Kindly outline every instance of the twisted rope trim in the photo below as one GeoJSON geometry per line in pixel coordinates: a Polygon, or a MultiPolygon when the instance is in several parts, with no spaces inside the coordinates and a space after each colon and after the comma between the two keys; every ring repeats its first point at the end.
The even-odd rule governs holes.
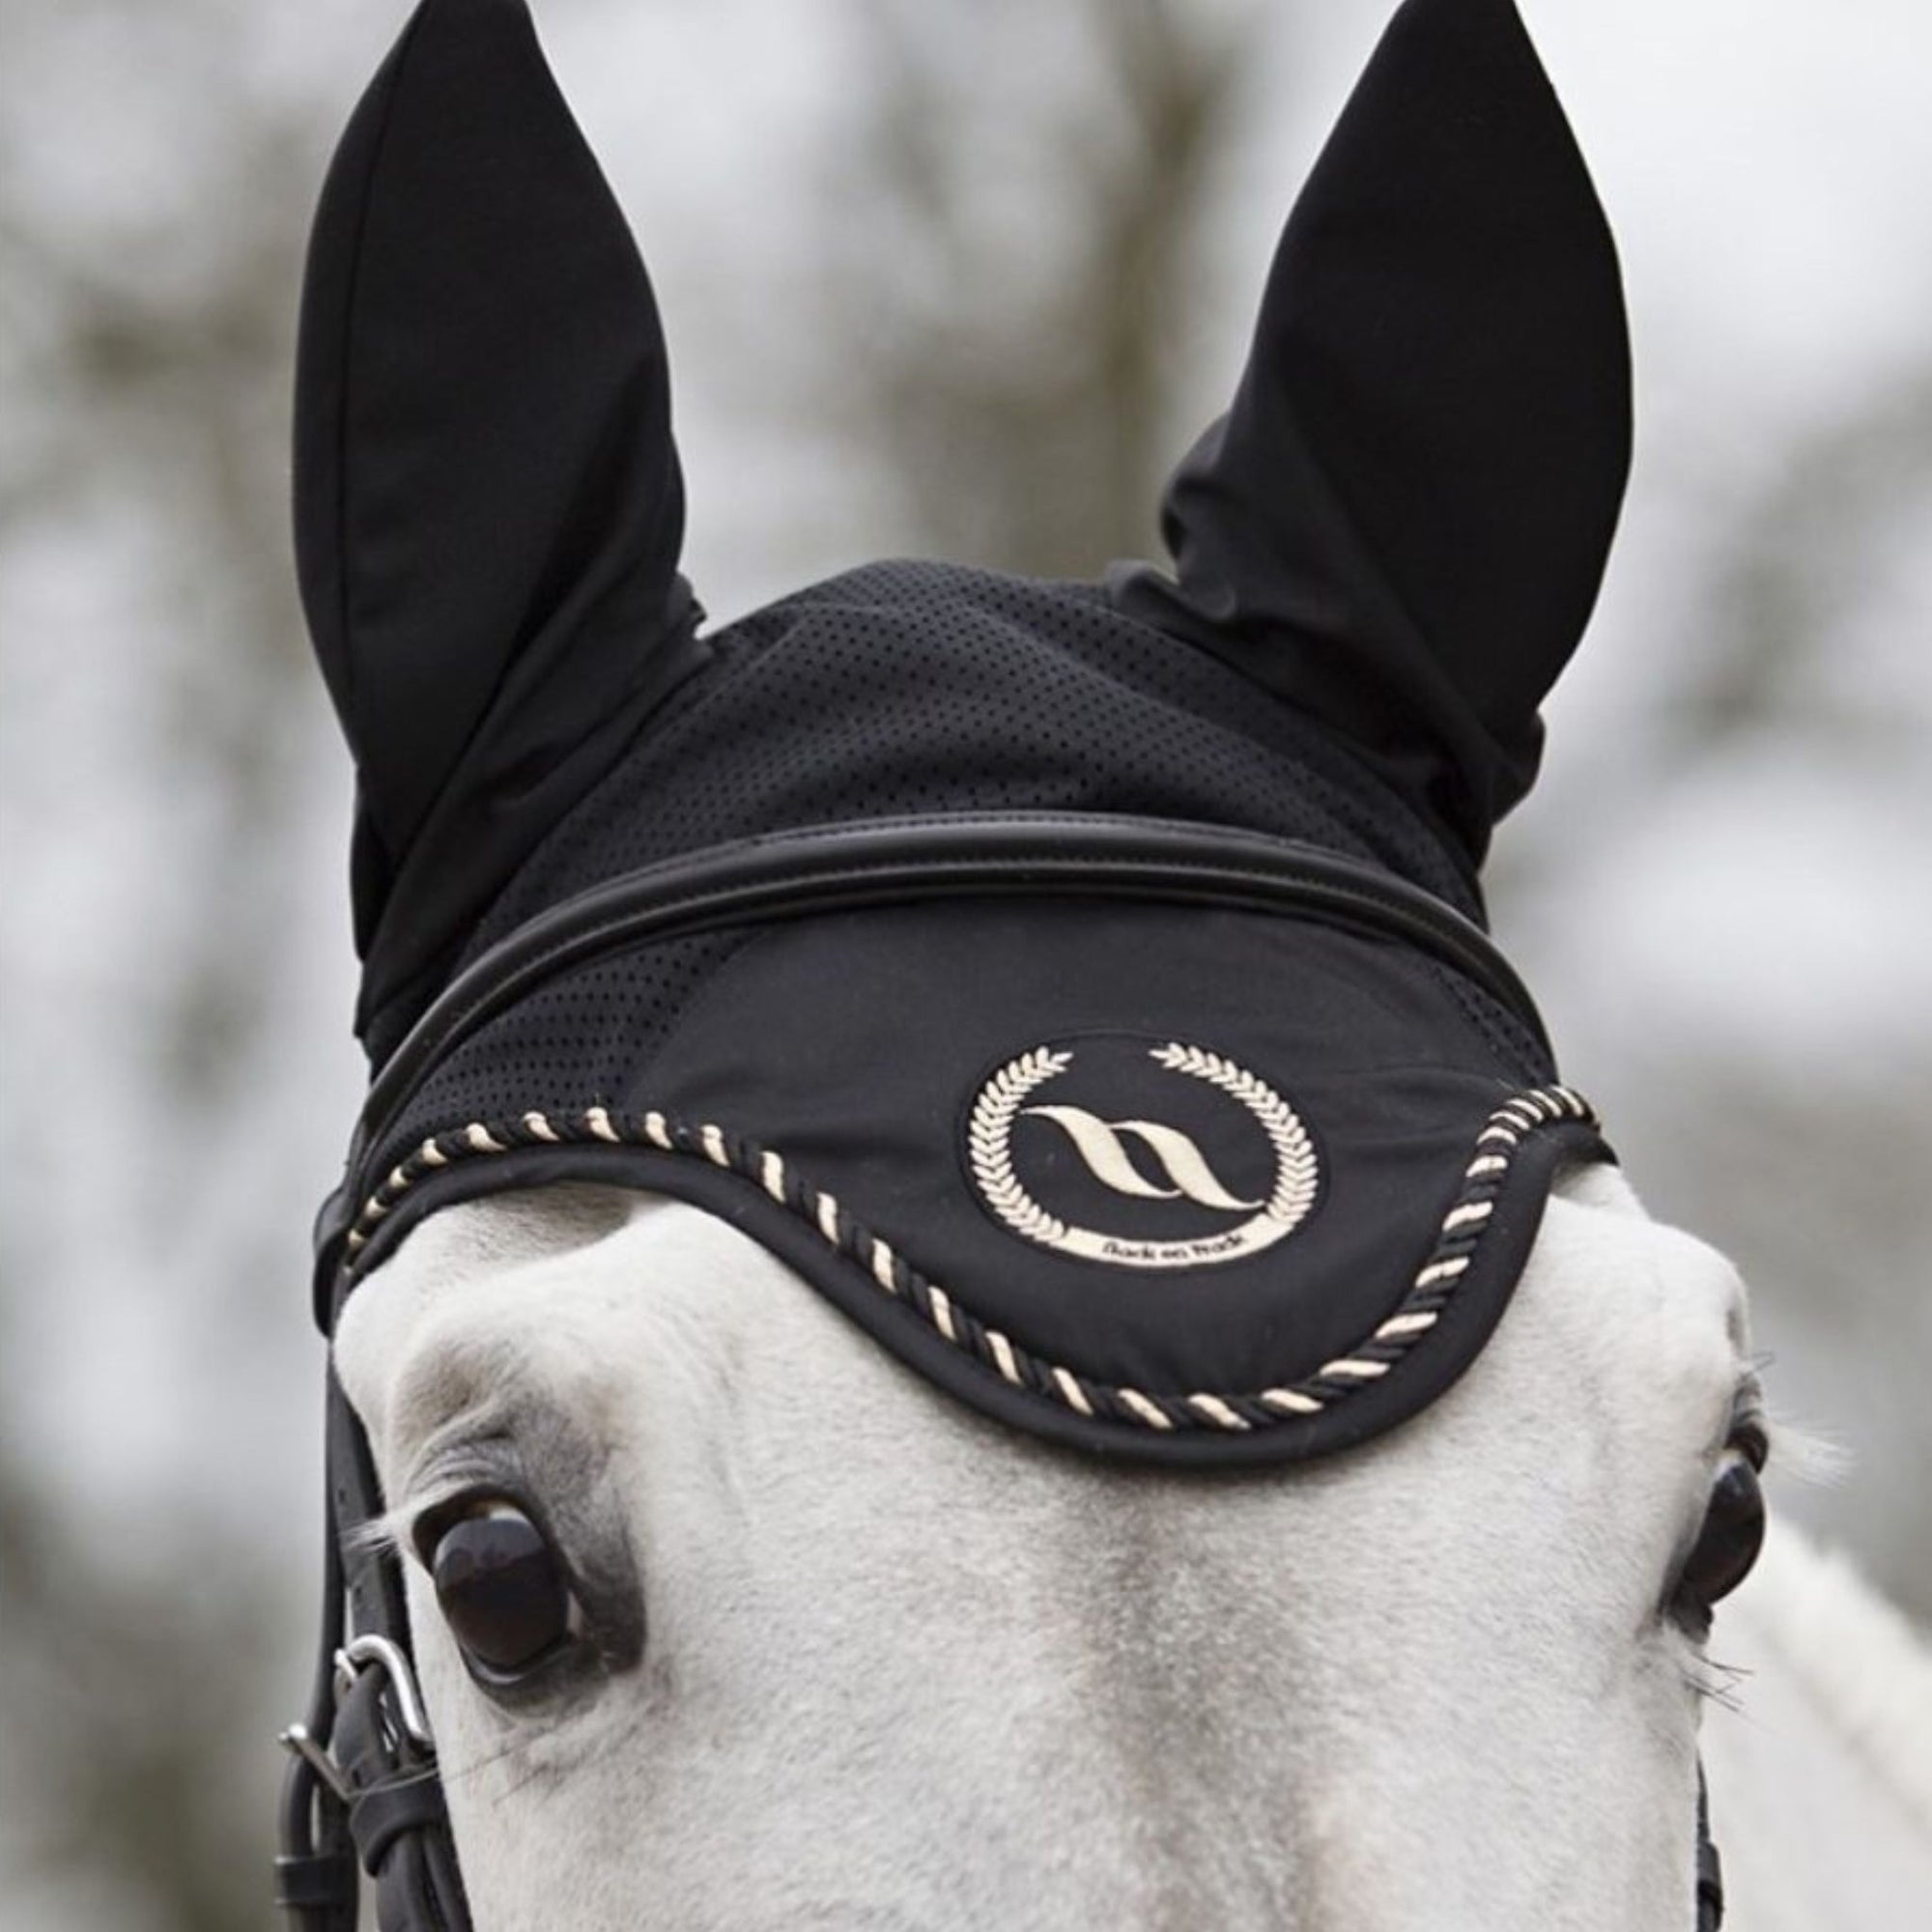
{"type": "Polygon", "coordinates": [[[1094,1381],[1025,1350],[982,1322],[846,1211],[835,1197],[801,1180],[777,1151],[730,1136],[715,1124],[679,1122],[656,1111],[617,1118],[599,1105],[568,1119],[529,1111],[514,1122],[475,1122],[432,1136],[397,1165],[365,1202],[347,1237],[345,1270],[351,1278],[377,1227],[423,1179],[456,1164],[541,1145],[599,1144],[639,1147],[699,1159],[742,1177],[815,1229],[827,1244],[867,1270],[882,1291],[911,1307],[940,1337],[1005,1380],[1081,1414],[1159,1432],[1204,1430],[1240,1433],[1323,1412],[1386,1375],[1438,1321],[1474,1259],[1517,1153],[1527,1138],[1561,1122],[1602,1123],[1587,1100],[1566,1086],[1551,1086],[1518,1094],[1493,1112],[1478,1135],[1454,1203],[1446,1212],[1429,1255],[1398,1307],[1357,1346],[1296,1383],[1243,1393],[1152,1393],[1094,1381]]]}

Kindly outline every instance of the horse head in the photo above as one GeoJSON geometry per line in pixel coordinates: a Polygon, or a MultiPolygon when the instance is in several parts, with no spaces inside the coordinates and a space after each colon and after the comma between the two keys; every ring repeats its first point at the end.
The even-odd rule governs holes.
{"type": "Polygon", "coordinates": [[[1719,1257],[1645,1217],[1484,921],[1477,876],[1492,826],[1534,780],[1542,703],[1594,603],[1630,458],[1628,349],[1614,247],[1574,139],[1509,0],[1406,0],[1290,215],[1234,400],[1179,468],[1164,506],[1173,573],[1132,563],[1078,584],[906,562],[868,565],[712,631],[679,569],[684,505],[656,303],[621,216],[545,68],[522,0],[425,0],[351,122],[321,200],[304,297],[297,416],[297,534],[304,607],[359,774],[353,885],[374,1086],[318,1244],[317,1315],[334,1340],[328,1656],[291,1787],[284,1897],[340,1913],[352,1838],[393,1926],[1115,1925],[1608,1927],[1716,1922],[1695,1742],[1704,1632],[1757,1547],[1764,1435],[1736,1277],[1719,1257]]]}

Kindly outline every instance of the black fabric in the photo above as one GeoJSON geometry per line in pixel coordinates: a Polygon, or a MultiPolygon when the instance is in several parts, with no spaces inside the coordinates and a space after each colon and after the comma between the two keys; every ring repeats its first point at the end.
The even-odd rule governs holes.
{"type": "MultiPolygon", "coordinates": [[[[1252,1389],[1297,1378],[1362,1339],[1400,1296],[1429,1246],[1492,1110],[1554,1073],[1476,1022],[1412,951],[1334,929],[1241,913],[1139,905],[1056,906],[991,899],[809,919],[756,929],[718,961],[669,1028],[636,1026],[616,987],[655,968],[648,950],[581,969],[482,1031],[446,1062],[369,1162],[379,1174],[430,1135],[534,1110],[563,1118],[598,1103],[632,1117],[653,1109],[755,1139],[844,1204],[988,1323],[1093,1378],[1150,1391],[1252,1389]],[[1143,1039],[1201,1046],[1223,1055],[1280,1092],[1316,1137],[1327,1196],[1294,1235],[1250,1261],[1172,1276],[1095,1266],[1014,1237],[985,1209],[962,1166],[963,1120],[985,1080],[1005,1063],[1044,1044],[1143,1039]],[[590,990],[606,1018],[579,1035],[580,1056],[550,1062],[528,1048],[533,1028],[590,990]],[[480,1094],[501,1091],[505,1064],[520,1065],[514,1105],[480,1105],[480,1094]]],[[[1191,1135],[1237,1195],[1266,1191],[1267,1147],[1212,1090],[1149,1068],[1134,1052],[1094,1076],[1077,1066],[1039,1100],[1072,1099],[1106,1120],[1157,1116],[1191,1135]],[[1226,1113],[1229,1145],[1220,1159],[1215,1129],[1226,1113]]],[[[1059,1132],[1022,1122],[1017,1142],[1050,1170],[1057,1208],[1126,1234],[1208,1235],[1238,1216],[1108,1197],[1059,1132]]]]}
{"type": "Polygon", "coordinates": [[[1430,966],[1446,965],[1523,1025],[1535,1057],[1548,1058],[1548,1042],[1527,988],[1478,924],[1434,896],[1377,867],[1315,845],[1191,823],[1117,814],[1019,812],[923,814],[766,833],[622,873],[542,909],[465,964],[376,1075],[363,1108],[356,1145],[380,1136],[438,1065],[477,1030],[581,966],[649,945],[736,930],[758,921],[991,895],[1061,903],[1109,897],[1239,909],[1328,921],[1415,948],[1430,966]]]}
{"type": "Polygon", "coordinates": [[[1333,725],[1480,862],[1493,825],[1530,787],[1542,751],[1537,707],[1575,648],[1595,600],[1627,478],[1631,441],[1629,351],[1616,251],[1580,155],[1511,0],[1411,0],[1397,14],[1293,212],[1270,274],[1251,355],[1233,406],[1179,467],[1163,518],[1179,582],[1143,568],[1116,573],[1122,606],[1221,656],[1288,703],[1333,725]]]}
{"type": "MultiPolygon", "coordinates": [[[[1251,683],[1222,664],[1117,611],[1094,586],[1036,582],[921,560],[867,565],[784,599],[712,636],[713,663],[661,710],[577,810],[562,818],[490,908],[464,956],[470,957],[550,904],[631,869],[771,830],[938,811],[1030,810],[1147,814],[1293,838],[1383,867],[1475,919],[1482,907],[1473,877],[1423,818],[1326,730],[1287,707],[1258,702],[1251,683]]],[[[385,1059],[427,1001],[421,991],[373,1013],[372,1060],[385,1059]]]]}
{"type": "Polygon", "coordinates": [[[529,854],[621,760],[629,773],[566,837],[635,839],[644,860],[767,826],[860,812],[1031,803],[1199,816],[1363,846],[1464,907],[1491,825],[1527,787],[1542,742],[1535,706],[1575,643],[1593,600],[1628,462],[1628,360],[1614,250],[1570,133],[1508,0],[1412,0],[1402,9],[1289,222],[1236,402],[1177,475],[1166,517],[1179,579],[1122,566],[1100,591],[954,575],[841,578],[699,641],[696,608],[676,570],[684,518],[663,339],[651,290],[620,214],[545,68],[523,0],[425,0],[349,125],[318,210],[303,300],[297,398],[296,534],[305,608],[359,770],[354,896],[365,975],[357,1025],[378,1061],[436,991],[475,924],[528,903],[539,874],[499,897],[529,854]],[[763,658],[782,643],[797,670],[683,705],[681,688],[716,655],[763,658]],[[1287,754],[1260,787],[1280,794],[1291,771],[1315,793],[1287,815],[1251,781],[1257,748],[1287,754]],[[846,745],[892,714],[890,744],[846,745]],[[1097,784],[1091,737],[1115,739],[1097,784]]]}
{"type": "Polygon", "coordinates": [[[365,957],[363,1020],[412,985],[428,990],[510,870],[606,769],[665,693],[701,662],[695,604],[676,571],[683,523],[682,482],[670,434],[665,349],[651,290],[620,213],[549,74],[522,0],[425,0],[348,125],[318,208],[303,293],[296,399],[296,547],[306,616],[359,772],[354,875],[357,943],[365,957]]]}
{"type": "MultiPolygon", "coordinates": [[[[546,71],[521,0],[426,0],[350,127],[322,204],[305,299],[297,515],[311,624],[361,773],[357,912],[367,949],[360,1027],[380,1067],[449,979],[581,893],[752,838],[930,816],[1084,814],[1302,843],[1481,919],[1474,868],[1490,825],[1534,773],[1537,703],[1588,614],[1626,458],[1626,375],[1614,257],[1573,143],[1513,10],[1501,0],[1407,0],[1291,219],[1235,410],[1183,469],[1169,508],[1179,581],[1127,568],[1092,586],[911,562],[874,564],[799,592],[703,639],[675,570],[682,509],[657,315],[628,235],[546,71]]],[[[560,966],[419,1071],[405,1108],[358,1156],[355,1189],[422,1188],[372,1207],[365,1267],[428,1203],[583,1171],[689,1193],[753,1231],[904,1356],[978,1402],[1102,1448],[1208,1429],[1302,1455],[1410,1414],[1461,1371],[1505,1302],[1558,1160],[1604,1152],[1567,1098],[1524,1117],[1523,1152],[1468,1197],[1480,1135],[1510,1097],[1556,1079],[1532,1024],[1435,951],[1289,912],[1079,895],[928,903],[909,902],[686,932],[560,966]],[[1455,1251],[1470,1293],[1428,1310],[1429,1342],[1380,1337],[1464,1208],[1484,1232],[1455,1251]],[[860,1225],[910,1272],[865,1300],[860,1225]],[[1320,1419],[1263,1412],[1272,1384],[1318,1390],[1320,1419]],[[781,1154],[789,1189],[774,1199],[747,1150],[781,1154]],[[1319,1179],[1292,1215],[1283,1208],[1300,1162],[1319,1179]],[[643,1145],[652,1115],[673,1122],[675,1146],[643,1145]],[[1337,1357],[1378,1387],[1330,1386],[1337,1357]],[[1029,1104],[986,1111],[1009,1077],[1029,1104]]]]}
{"type": "Polygon", "coordinates": [[[1030,580],[926,560],[900,559],[860,567],[780,600],[712,637],[716,667],[681,696],[492,908],[469,951],[477,951],[541,905],[616,872],[770,829],[948,810],[1112,811],[1234,826],[1301,839],[1384,866],[1474,917],[1480,910],[1472,875],[1339,738],[1293,708],[1258,702],[1251,681],[1145,622],[1123,616],[1095,585],[1030,580]]]}
{"type": "MultiPolygon", "coordinates": [[[[480,1193],[571,1179],[634,1185],[696,1201],[769,1245],[902,1357],[987,1411],[1065,1440],[1167,1460],[1237,1461],[1319,1453],[1359,1440],[1420,1407],[1472,1360],[1514,1288],[1557,1163],[1604,1157],[1594,1131],[1578,1121],[1514,1163],[1436,1330],[1385,1376],[1291,1426],[1253,1406],[1259,1390],[1315,1379],[1331,1359],[1357,1355],[1427,1262],[1495,1109],[1551,1075],[1520,1023],[1484,1024],[1492,1001],[1411,948],[1333,925],[1251,912],[1102,899],[1071,905],[992,897],[804,918],[752,927],[667,1025],[639,1031],[615,1003],[598,1052],[581,1065],[527,1064],[518,1104],[560,1124],[596,1104],[620,1122],[657,1114],[745,1148],[733,1173],[701,1154],[606,1145],[532,1146],[466,1165],[461,1143],[471,1121],[517,1121],[464,1105],[531,1024],[526,999],[460,1044],[368,1157],[364,1173],[382,1176],[436,1136],[452,1153],[400,1210],[384,1213],[364,1265],[379,1262],[425,1211],[480,1193]],[[1286,1237],[1230,1262],[1213,1248],[1252,1213],[1173,1198],[1125,1198],[1087,1169],[1058,1124],[1030,1109],[1011,1124],[1015,1172],[1054,1213],[1133,1244],[1200,1240],[1201,1263],[1151,1269],[1065,1252],[1014,1232],[975,1179],[973,1108],[1001,1067],[1045,1048],[1072,1061],[1031,1097],[1114,1122],[1151,1120],[1188,1136],[1225,1190],[1252,1208],[1269,1192],[1275,1163],[1265,1136],[1228,1094],[1154,1061],[1171,1044],[1201,1049],[1266,1084],[1306,1127],[1318,1175],[1314,1207],[1286,1237]],[[1177,1431],[1156,1434],[1093,1388],[1096,1420],[1072,1415],[1046,1376],[1004,1379],[984,1356],[936,1339],[915,1297],[885,1293],[866,1261],[872,1237],[946,1290],[960,1319],[997,1331],[1029,1356],[1174,1407],[1177,1431]],[[1256,1432],[1245,1440],[1194,1428],[1184,1399],[1202,1391],[1233,1400],[1256,1432]],[[782,1154],[789,1198],[776,1200],[756,1178],[763,1151],[782,1154]],[[813,1209],[821,1192],[838,1202],[846,1238],[833,1246],[813,1209]]],[[[579,968],[618,985],[654,949],[579,968]]],[[[1138,1173],[1158,1186],[1173,1179],[1143,1156],[1138,1173]]]]}

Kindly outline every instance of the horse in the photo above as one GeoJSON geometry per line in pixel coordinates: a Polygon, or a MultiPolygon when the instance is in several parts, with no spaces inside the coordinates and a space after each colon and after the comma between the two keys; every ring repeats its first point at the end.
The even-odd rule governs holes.
{"type": "Polygon", "coordinates": [[[1629,468],[1629,351],[1613,243],[1573,136],[1510,0],[1404,0],[1290,216],[1236,398],[1177,470],[1163,512],[1174,573],[1129,563],[1080,585],[914,563],[867,565],[712,633],[678,565],[684,514],[662,328],[636,246],[545,66],[523,0],[424,0],[351,120],[321,197],[304,285],[297,384],[296,548],[308,626],[358,767],[353,882],[371,1094],[317,1236],[316,1316],[332,1342],[322,1663],[307,1721],[292,1728],[277,1897],[305,1928],[353,1926],[359,1861],[385,1928],[1066,1925],[1716,1927],[1724,1892],[1696,1748],[1713,1614],[1759,1553],[1770,1436],[1735,1270],[1643,1212],[1483,918],[1478,874],[1492,828],[1535,778],[1542,700],[1587,624],[1629,468]]]}
{"type": "Polygon", "coordinates": [[[1715,1251],[1646,1217],[1619,1179],[1600,1170],[1564,1183],[1498,1336],[1424,1426],[1295,1473],[1198,1479],[1074,1462],[960,1408],[895,1368],[759,1246],[687,1205],[588,1187],[479,1202],[439,1214],[350,1307],[337,1340],[342,1376],[395,1484],[390,1537],[470,1483],[427,1445],[520,1418],[510,1448],[481,1451],[494,1484],[543,1496],[576,1565],[594,1565],[583,1609],[642,1636],[644,1663],[537,1724],[480,1694],[427,1587],[412,1605],[427,1699],[478,1924],[1079,1925],[1688,1925],[1689,1727],[1701,1712],[1733,1923],[1759,1932],[1901,1921],[1932,1872],[1932,1664],[1902,1618],[1786,1526],[1724,1617],[1714,1662],[1652,1600],[1698,1511],[1746,1357],[1737,1276],[1715,1251]]]}

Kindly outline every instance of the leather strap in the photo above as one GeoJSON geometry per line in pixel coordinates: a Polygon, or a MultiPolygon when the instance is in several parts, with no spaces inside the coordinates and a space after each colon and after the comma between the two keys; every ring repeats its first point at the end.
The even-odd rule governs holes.
{"type": "Polygon", "coordinates": [[[1719,1932],[1724,1913],[1724,1894],[1720,1857],[1710,1831],[1707,1783],[1701,1760],[1698,1765],[1696,1880],[1697,1932],[1719,1932]]]}
{"type": "Polygon", "coordinates": [[[299,1932],[355,1932],[359,1903],[357,1862],[373,1881],[379,1932],[469,1932],[469,1920],[432,1739],[415,1690],[402,1575],[392,1552],[367,1545],[356,1533],[381,1512],[381,1493],[365,1433],[330,1373],[326,1432],[328,1479],[323,1617],[317,1682],[307,1722],[284,1737],[296,1754],[284,1789],[281,1855],[276,1861],[276,1900],[299,1932]],[[345,1607],[355,1635],[344,1644],[345,1607]]]}
{"type": "Polygon", "coordinates": [[[289,1915],[304,1932],[329,1932],[354,1927],[357,1886],[355,1858],[346,1848],[320,1854],[282,1854],[275,1859],[274,1904],[289,1915]]]}
{"type": "Polygon", "coordinates": [[[275,1904],[287,1914],[295,1932],[355,1932],[359,1889],[345,1808],[335,1788],[336,1776],[327,1750],[334,1720],[333,1658],[342,1641],[344,1587],[334,1504],[332,1411],[337,1399],[331,1375],[325,1452],[330,1467],[324,1502],[323,1588],[317,1663],[304,1721],[284,1731],[281,1741],[292,1752],[282,1789],[279,1821],[280,1853],[275,1861],[275,1904]]]}
{"type": "Polygon", "coordinates": [[[455,1932],[468,1923],[443,1795],[433,1750],[424,1751],[394,1720],[384,1672],[373,1667],[356,1675],[338,1710],[332,1747],[350,1790],[349,1826],[362,1868],[374,1882],[379,1932],[455,1932]]]}

